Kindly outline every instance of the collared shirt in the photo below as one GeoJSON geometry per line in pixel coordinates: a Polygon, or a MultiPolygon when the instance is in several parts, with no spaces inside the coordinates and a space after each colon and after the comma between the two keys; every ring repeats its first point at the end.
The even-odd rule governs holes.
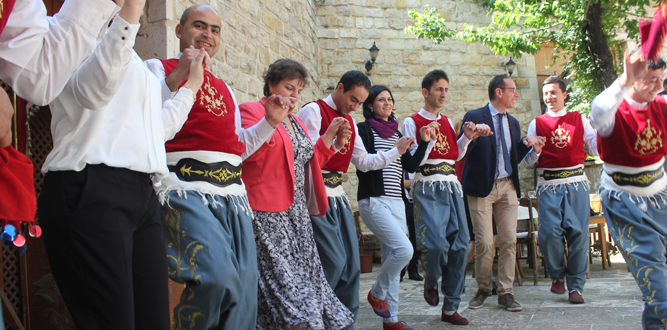
{"type": "MultiPolygon", "coordinates": [[[[401,128],[403,135],[407,137],[416,137],[418,133],[416,127],[414,120],[410,117],[405,118],[401,128]]],[[[459,154],[457,161],[463,158],[467,150],[467,147],[471,141],[463,133],[457,141],[457,145],[459,154]]],[[[436,115],[422,108],[418,113],[421,116],[429,120],[437,121],[441,119],[440,112],[436,115]]],[[[420,165],[424,165],[436,141],[432,140],[429,143],[423,159],[420,163],[420,165]]],[[[418,145],[416,144],[407,149],[413,156],[417,149],[418,145]]],[[[447,118],[450,125],[454,130],[454,128],[450,118],[447,118]]]]}
{"type": "MultiPolygon", "coordinates": [[[[590,123],[588,119],[582,113],[582,122],[584,129],[584,145],[588,154],[595,156],[599,156],[597,148],[597,132],[593,128],[590,123]]],[[[555,112],[549,109],[546,114],[552,117],[561,117],[565,116],[569,112],[564,108],[560,110],[555,112]]],[[[536,137],[536,119],[533,119],[530,123],[527,132],[527,136],[531,136],[536,137]]],[[[538,159],[527,158],[523,160],[527,166],[532,166],[536,164],[538,159]]]]}
{"type": "MultiPolygon", "coordinates": [[[[490,103],[488,103],[493,122],[496,141],[497,160],[496,167],[495,179],[501,179],[510,176],[505,169],[504,157],[501,144],[502,140],[499,135],[500,133],[500,122],[499,111],[490,103]]],[[[512,141],[510,129],[509,127],[508,112],[506,111],[502,121],[504,134],[508,152],[511,156],[512,145],[512,141]]],[[[530,162],[534,164],[540,155],[534,152],[532,148],[531,149],[524,158],[524,162],[530,162]]]]}
{"type": "MultiPolygon", "coordinates": [[[[357,132],[355,139],[353,152],[351,161],[360,171],[365,172],[382,169],[401,156],[396,147],[384,152],[379,151],[375,154],[369,154],[366,149],[361,138],[357,132]]],[[[305,106],[299,110],[298,115],[303,122],[306,128],[312,143],[315,144],[320,137],[320,133],[322,118],[319,105],[314,102],[305,106]]],[[[337,108],[330,94],[324,101],[336,111],[337,108]]],[[[357,128],[353,118],[353,126],[350,128],[356,132],[357,128]]]]}
{"type": "MultiPolygon", "coordinates": [[[[239,141],[245,144],[246,148],[245,152],[240,156],[244,160],[250,156],[262,146],[264,142],[268,140],[275,130],[264,118],[254,125],[245,129],[242,127],[240,113],[238,106],[239,105],[231,88],[225,83],[232,97],[235,107],[234,111],[235,121],[235,132],[239,138],[239,141]]],[[[145,62],[148,69],[160,79],[162,99],[164,101],[171,99],[175,96],[175,92],[171,92],[170,88],[166,85],[166,76],[164,67],[161,61],[157,59],[152,59],[145,62]]],[[[179,53],[176,57],[179,60],[183,53],[179,53]]]]}
{"type": "Polygon", "coordinates": [[[59,95],[72,74],[93,51],[95,47],[102,39],[112,17],[120,8],[109,0],[69,0],[63,3],[58,13],[51,18],[46,16],[46,9],[42,0],[17,0],[4,30],[0,36],[0,79],[12,87],[15,93],[30,102],[39,105],[46,105],[59,95]]]}
{"type": "Polygon", "coordinates": [[[162,103],[160,81],[148,69],[133,49],[135,39],[139,26],[128,23],[118,15],[102,41],[82,66],[76,70],[62,92],[51,104],[52,118],[51,129],[55,146],[45,161],[43,172],[71,170],[80,171],[88,164],[105,164],[111,167],[124,168],[143,173],[156,173],[158,180],[168,173],[164,143],[173,137],[183,125],[194,102],[194,94],[187,88],[181,88],[174,99],[162,103]]]}

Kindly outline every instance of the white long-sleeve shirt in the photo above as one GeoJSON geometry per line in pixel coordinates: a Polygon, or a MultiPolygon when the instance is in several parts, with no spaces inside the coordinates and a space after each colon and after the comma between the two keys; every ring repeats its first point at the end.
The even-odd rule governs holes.
{"type": "MultiPolygon", "coordinates": [[[[584,129],[584,145],[588,154],[595,156],[599,156],[597,148],[597,132],[593,128],[590,123],[588,119],[582,113],[582,122],[584,129]]],[[[560,117],[564,116],[569,112],[564,108],[560,110],[555,112],[549,109],[546,114],[552,117],[560,117]]],[[[536,119],[533,119],[530,123],[527,132],[527,136],[531,136],[536,137],[536,119]]],[[[527,158],[523,160],[527,166],[532,166],[536,164],[538,160],[537,158],[527,158]]]]}
{"type": "Polygon", "coordinates": [[[102,39],[112,17],[120,8],[110,0],[69,0],[64,2],[58,13],[52,17],[46,17],[46,9],[42,0],[17,0],[0,37],[0,79],[12,87],[15,93],[30,102],[39,105],[46,105],[59,95],[72,74],[93,51],[95,47],[102,39]]]}
{"type": "Polygon", "coordinates": [[[187,88],[181,88],[173,100],[162,103],[160,81],[148,69],[133,49],[135,38],[140,25],[131,25],[118,15],[112,24],[104,38],[84,64],[72,75],[62,93],[51,103],[52,118],[51,129],[55,146],[45,161],[43,172],[71,170],[80,171],[88,164],[104,164],[111,167],[124,168],[143,173],[155,173],[159,179],[168,173],[164,143],[175,135],[185,121],[194,102],[194,94],[187,88]]]}
{"type": "MultiPolygon", "coordinates": [[[[241,159],[245,160],[261,147],[265,141],[269,139],[275,130],[264,118],[254,125],[244,129],[242,125],[240,113],[235,95],[230,87],[225,82],[225,84],[231,95],[235,106],[234,110],[235,128],[235,134],[239,137],[239,141],[245,144],[246,148],[245,152],[241,155],[241,159]]],[[[161,61],[157,59],[152,59],[144,62],[151,72],[160,79],[161,87],[162,100],[166,101],[170,99],[175,95],[166,84],[166,76],[164,67],[161,61]]],[[[183,53],[179,53],[176,58],[179,60],[183,53]]]]}
{"type": "MultiPolygon", "coordinates": [[[[353,118],[353,124],[351,128],[355,134],[354,146],[351,161],[360,171],[365,172],[382,169],[386,167],[392,162],[402,156],[395,147],[385,152],[380,151],[374,154],[369,154],[365,148],[362,140],[357,131],[356,123],[353,118]]],[[[305,106],[298,111],[298,116],[303,122],[306,128],[312,143],[315,144],[320,137],[320,133],[322,118],[319,105],[314,102],[305,106]]],[[[323,100],[336,111],[337,107],[333,101],[331,94],[323,100]]]]}

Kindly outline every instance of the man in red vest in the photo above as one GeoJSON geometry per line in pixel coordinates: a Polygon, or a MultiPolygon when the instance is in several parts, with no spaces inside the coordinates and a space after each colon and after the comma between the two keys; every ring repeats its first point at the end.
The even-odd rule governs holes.
{"type": "Polygon", "coordinates": [[[596,132],[591,126],[587,118],[576,112],[569,112],[564,108],[567,95],[565,82],[559,76],[550,76],[543,82],[543,98],[549,111],[530,122],[526,136],[545,136],[546,141],[538,160],[530,159],[525,160],[526,165],[531,166],[536,163],[539,175],[537,186],[540,225],[538,234],[540,247],[544,255],[546,269],[552,280],[551,292],[558,294],[565,294],[564,282],[566,279],[570,302],[577,304],[585,302],[582,296],[588,265],[588,257],[589,193],[588,179],[583,171],[586,154],[584,148],[591,154],[597,156],[596,132]],[[567,243],[567,263],[564,259],[566,243],[567,243]]]}
{"type": "Polygon", "coordinates": [[[332,94],[325,98],[307,104],[299,110],[298,115],[304,123],[311,141],[315,143],[336,117],[343,117],[348,120],[353,134],[345,146],[336,153],[322,168],[322,175],[324,176],[329,205],[326,215],[321,217],[311,217],[317,246],[327,280],[342,303],[347,306],[356,317],[359,307],[359,278],[360,274],[359,255],[355,225],[351,208],[342,186],[342,174],[346,172],[351,162],[363,172],[382,169],[402,155],[413,142],[414,138],[400,138],[395,148],[375,154],[368,154],[361,139],[357,134],[357,127],[350,113],[356,110],[368,97],[371,86],[370,80],[364,73],[355,70],[346,72],[341,78],[332,94]]]}
{"type": "MultiPolygon", "coordinates": [[[[276,127],[294,106],[293,100],[271,95],[265,104],[266,117],[255,125],[246,129],[242,129],[238,104],[232,91],[226,83],[206,70],[204,74],[204,82],[186,121],[181,130],[165,145],[170,172],[157,189],[162,203],[163,232],[166,244],[170,279],[186,285],[179,304],[174,311],[175,329],[255,329],[258,285],[256,250],[251,217],[252,213],[241,176],[241,162],[259,148],[273,133],[276,127]]],[[[151,59],[145,63],[162,81],[163,99],[169,99],[174,91],[187,80],[190,63],[198,51],[204,49],[212,58],[219,49],[221,24],[216,11],[207,5],[195,5],[185,10],[176,29],[176,35],[180,40],[180,52],[177,58],[166,60],[151,59]]]]}
{"type": "Polygon", "coordinates": [[[591,125],[599,132],[598,149],[604,162],[600,182],[600,196],[606,220],[613,238],[642,292],[646,302],[641,323],[644,329],[664,329],[667,325],[667,220],[667,179],[663,170],[664,157],[667,153],[667,99],[656,94],[662,90],[661,81],[666,65],[661,59],[655,61],[643,59],[641,51],[630,56],[626,51],[624,62],[624,72],[614,83],[593,100],[591,115],[591,125]]]}
{"type": "MultiPolygon", "coordinates": [[[[442,292],[444,296],[441,318],[442,321],[458,325],[468,324],[468,320],[457,313],[464,286],[469,236],[462,195],[462,188],[456,176],[454,166],[456,161],[462,159],[471,140],[491,134],[491,128],[485,124],[476,125],[471,122],[464,123],[462,127],[463,135],[458,139],[450,119],[443,115],[441,111],[445,103],[449,86],[449,78],[443,70],[433,70],[422,79],[422,92],[425,102],[423,109],[404,120],[402,128],[404,136],[415,137],[419,143],[421,136],[417,132],[423,127],[435,127],[437,132],[432,137],[424,157],[414,178],[413,191],[418,249],[425,250],[422,257],[424,268],[424,297],[428,304],[435,306],[439,304],[438,281],[442,276],[442,292]]],[[[416,145],[409,151],[415,153],[416,145]]]]}

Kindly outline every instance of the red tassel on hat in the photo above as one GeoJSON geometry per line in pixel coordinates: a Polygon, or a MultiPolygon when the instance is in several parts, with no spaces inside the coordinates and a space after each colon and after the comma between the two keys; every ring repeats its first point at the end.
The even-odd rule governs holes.
{"type": "Polygon", "coordinates": [[[643,21],[638,23],[640,29],[641,49],[645,59],[650,60],[657,60],[658,54],[663,42],[666,33],[667,13],[667,3],[663,3],[657,8],[652,21],[643,21]]]}

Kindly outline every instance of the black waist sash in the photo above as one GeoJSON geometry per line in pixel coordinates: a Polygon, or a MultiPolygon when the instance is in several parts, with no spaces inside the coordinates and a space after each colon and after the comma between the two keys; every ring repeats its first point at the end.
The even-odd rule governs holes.
{"type": "Polygon", "coordinates": [[[571,177],[575,176],[579,176],[583,175],[583,168],[577,168],[579,169],[565,170],[544,170],[543,174],[541,176],[546,180],[562,179],[571,177]]]}
{"type": "Polygon", "coordinates": [[[455,167],[446,162],[443,162],[435,165],[429,164],[425,164],[419,167],[419,171],[422,175],[427,176],[438,174],[447,175],[456,175],[455,167]]]}
{"type": "Polygon", "coordinates": [[[626,186],[647,187],[659,179],[663,177],[664,173],[664,168],[661,166],[660,168],[653,171],[649,171],[643,172],[636,174],[628,174],[619,172],[615,172],[610,175],[612,179],[617,185],[622,186],[626,186]]]}
{"type": "Polygon", "coordinates": [[[189,182],[198,181],[204,181],[220,187],[225,187],[234,184],[241,184],[241,165],[237,166],[232,165],[226,161],[214,163],[206,163],[190,158],[183,158],[175,165],[169,165],[168,167],[170,172],[174,172],[180,180],[189,182]]]}
{"type": "Polygon", "coordinates": [[[341,185],[342,183],[342,174],[338,172],[331,172],[329,173],[322,173],[323,178],[325,186],[329,187],[330,188],[335,188],[341,185]]]}

